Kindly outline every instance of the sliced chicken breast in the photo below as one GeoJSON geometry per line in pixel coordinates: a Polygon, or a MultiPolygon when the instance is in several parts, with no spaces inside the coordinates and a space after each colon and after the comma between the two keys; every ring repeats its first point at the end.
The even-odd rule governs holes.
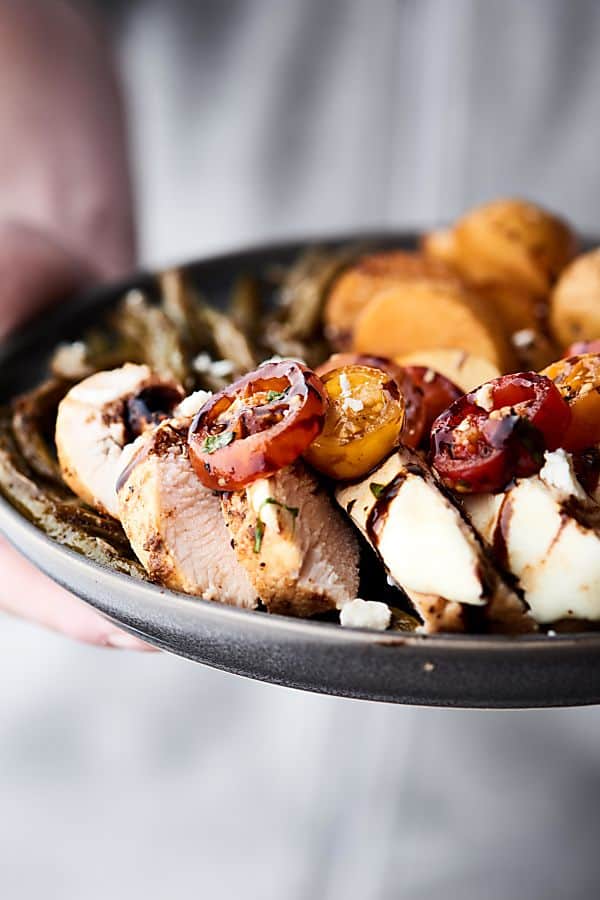
{"type": "Polygon", "coordinates": [[[538,623],[549,624],[565,619],[600,621],[600,508],[583,491],[574,478],[565,468],[564,451],[548,454],[546,464],[539,475],[520,480],[502,495],[475,495],[465,498],[464,506],[474,526],[493,551],[500,564],[512,572],[517,579],[534,618],[538,623]]]}
{"type": "Polygon", "coordinates": [[[194,472],[188,456],[187,435],[189,422],[171,419],[162,423],[152,432],[146,433],[136,441],[134,455],[117,481],[119,517],[136,555],[149,574],[167,587],[187,593],[245,608],[256,608],[258,595],[245,570],[238,562],[231,545],[231,538],[225,526],[218,496],[201,484],[194,472]]]}
{"type": "Polygon", "coordinates": [[[97,373],[85,379],[71,389],[60,403],[57,416],[55,437],[59,462],[64,480],[79,497],[100,511],[118,518],[118,508],[115,486],[118,475],[124,464],[123,449],[148,427],[154,427],[158,419],[168,414],[184,395],[180,386],[153,373],[148,366],[128,363],[117,369],[97,373]]]}
{"type": "Polygon", "coordinates": [[[342,607],[356,598],[358,591],[359,550],[357,540],[350,526],[346,523],[313,473],[300,461],[268,478],[258,480],[244,490],[222,496],[222,509],[238,560],[244,567],[256,591],[270,611],[303,617],[342,607]]]}
{"type": "Polygon", "coordinates": [[[402,446],[359,483],[337,487],[336,499],[376,550],[393,579],[404,589],[424,621],[424,630],[428,632],[490,629],[494,630],[527,631],[535,627],[522,602],[498,574],[476,534],[457,506],[440,485],[433,472],[417,453],[402,446]]]}

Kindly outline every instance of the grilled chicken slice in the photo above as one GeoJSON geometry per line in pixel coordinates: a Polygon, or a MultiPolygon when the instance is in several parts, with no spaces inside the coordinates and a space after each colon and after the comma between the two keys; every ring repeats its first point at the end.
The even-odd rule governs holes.
{"type": "Polygon", "coordinates": [[[568,455],[561,451],[546,455],[546,463],[539,474],[519,481],[503,494],[472,495],[464,499],[464,505],[472,523],[484,540],[493,550],[500,565],[510,570],[517,579],[535,620],[544,625],[567,619],[600,621],[600,507],[584,493],[574,476],[568,455]]]}
{"type": "Polygon", "coordinates": [[[183,397],[183,392],[178,384],[156,375],[147,365],[127,364],[114,370],[99,372],[90,376],[71,388],[59,405],[55,436],[59,462],[63,478],[72,490],[86,502],[100,511],[118,518],[118,508],[115,486],[117,477],[125,462],[124,448],[145,430],[154,427],[159,418],[164,418],[183,397]]]}
{"type": "Polygon", "coordinates": [[[498,574],[474,531],[457,506],[442,488],[431,470],[417,453],[402,446],[359,483],[337,487],[336,499],[376,550],[393,579],[408,595],[424,622],[425,632],[479,630],[528,631],[535,627],[521,601],[498,574]]]}
{"type": "Polygon", "coordinates": [[[123,527],[138,558],[151,577],[172,589],[245,608],[256,608],[258,596],[244,568],[238,563],[222,516],[220,502],[216,494],[203,486],[195,475],[188,456],[187,435],[189,421],[172,419],[163,422],[152,432],[148,432],[136,441],[134,455],[117,482],[119,514],[123,527]]]}
{"type": "Polygon", "coordinates": [[[340,608],[357,597],[358,587],[359,550],[356,535],[338,512],[323,487],[301,461],[267,478],[259,479],[244,490],[222,496],[222,509],[238,560],[244,567],[256,591],[270,611],[302,617],[340,608]]]}

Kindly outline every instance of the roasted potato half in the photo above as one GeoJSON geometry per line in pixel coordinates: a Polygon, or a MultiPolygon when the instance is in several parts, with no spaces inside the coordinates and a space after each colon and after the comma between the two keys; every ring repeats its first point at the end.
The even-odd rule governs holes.
{"type": "Polygon", "coordinates": [[[395,357],[428,348],[462,349],[488,360],[503,371],[510,370],[514,360],[502,323],[488,302],[477,294],[457,283],[423,279],[403,282],[383,288],[373,297],[357,318],[354,329],[353,348],[355,352],[395,357]]]}
{"type": "Polygon", "coordinates": [[[495,378],[502,374],[501,370],[487,359],[459,349],[437,349],[416,351],[397,358],[396,362],[403,366],[424,366],[446,377],[466,393],[495,378]]]}
{"type": "Polygon", "coordinates": [[[358,316],[373,296],[384,287],[403,281],[428,277],[436,279],[456,278],[444,264],[418,253],[403,251],[389,251],[364,256],[354,265],[344,271],[335,281],[326,300],[324,311],[324,322],[325,332],[330,341],[339,349],[345,349],[350,346],[353,327],[358,316]]]}
{"type": "Polygon", "coordinates": [[[600,247],[578,257],[563,272],[551,295],[550,314],[550,328],[557,342],[564,348],[575,341],[592,340],[600,337],[600,247]]]}
{"type": "Polygon", "coordinates": [[[424,241],[424,249],[431,258],[446,264],[452,264],[463,277],[475,284],[506,283],[537,296],[545,297],[563,269],[575,255],[577,243],[574,233],[564,221],[535,204],[519,199],[500,199],[471,210],[456,222],[449,235],[441,232],[424,241]]]}

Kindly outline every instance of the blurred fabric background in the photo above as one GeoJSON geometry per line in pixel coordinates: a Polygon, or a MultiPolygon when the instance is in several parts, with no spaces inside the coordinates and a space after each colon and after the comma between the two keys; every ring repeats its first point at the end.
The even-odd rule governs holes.
{"type": "MultiPolygon", "coordinates": [[[[600,717],[597,709],[495,713],[400,708],[308,695],[242,680],[162,654],[144,656],[83,647],[4,616],[0,621],[0,897],[13,900],[47,897],[93,900],[189,896],[259,900],[379,900],[384,898],[576,900],[597,896],[600,865],[596,849],[600,798],[600,717]]],[[[247,242],[356,228],[431,224],[496,195],[523,194],[561,212],[583,229],[600,234],[600,93],[600,5],[590,0],[513,0],[494,4],[476,0],[196,0],[97,4],[113,36],[128,109],[142,263],[156,266],[247,242]]]]}

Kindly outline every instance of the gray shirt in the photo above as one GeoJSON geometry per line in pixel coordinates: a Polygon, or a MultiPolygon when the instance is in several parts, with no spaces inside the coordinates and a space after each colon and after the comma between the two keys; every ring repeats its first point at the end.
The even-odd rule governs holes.
{"type": "MultiPolygon", "coordinates": [[[[5,688],[0,706],[0,798],[13,815],[0,818],[0,884],[5,897],[130,897],[159,898],[182,895],[253,900],[381,900],[395,896],[417,900],[595,897],[600,869],[597,850],[600,718],[596,709],[502,713],[409,709],[308,695],[243,680],[169,657],[137,657],[80,647],[10,619],[0,628],[0,672],[5,688]]],[[[158,265],[245,242],[356,227],[432,223],[497,194],[523,194],[560,210],[585,229],[600,231],[598,80],[600,76],[600,4],[583,0],[512,0],[502,3],[462,0],[236,0],[198,2],[148,0],[124,6],[115,24],[127,92],[144,263],[158,265]]]]}

